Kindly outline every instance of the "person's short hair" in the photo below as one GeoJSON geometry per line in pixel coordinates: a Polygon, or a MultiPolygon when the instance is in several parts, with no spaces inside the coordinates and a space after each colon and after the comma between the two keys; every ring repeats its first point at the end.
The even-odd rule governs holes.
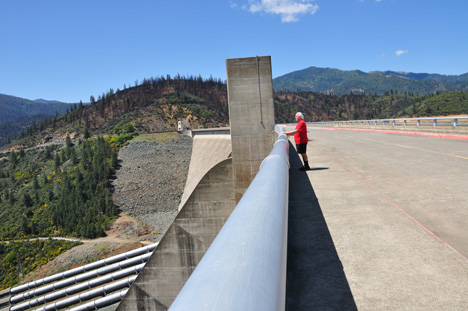
{"type": "Polygon", "coordinates": [[[304,119],[304,114],[303,116],[302,112],[298,112],[295,114],[300,116],[303,121],[304,119]]]}

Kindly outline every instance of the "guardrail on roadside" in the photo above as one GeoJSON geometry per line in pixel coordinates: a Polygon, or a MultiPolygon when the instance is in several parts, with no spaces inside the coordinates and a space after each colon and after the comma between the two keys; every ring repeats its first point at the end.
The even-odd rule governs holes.
{"type": "Polygon", "coordinates": [[[169,309],[178,311],[189,310],[255,310],[260,311],[285,310],[287,235],[289,171],[289,144],[287,136],[281,133],[283,128],[277,127],[276,131],[280,134],[269,156],[264,159],[256,176],[234,210],[200,262],[169,309]]]}
{"type": "Polygon", "coordinates": [[[345,126],[365,126],[369,127],[373,126],[376,127],[380,126],[384,127],[389,126],[397,128],[400,127],[424,127],[431,126],[435,128],[437,127],[448,126],[454,129],[462,127],[468,127],[468,116],[455,116],[453,117],[434,117],[412,118],[381,119],[365,120],[354,120],[332,121],[311,122],[307,122],[308,125],[312,125],[332,127],[345,126]]]}

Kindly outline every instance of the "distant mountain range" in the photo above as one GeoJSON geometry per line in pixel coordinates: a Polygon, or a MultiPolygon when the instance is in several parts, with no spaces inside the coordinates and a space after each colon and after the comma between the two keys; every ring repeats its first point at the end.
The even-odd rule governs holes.
{"type": "Polygon", "coordinates": [[[19,134],[35,122],[38,123],[42,120],[48,117],[54,116],[55,114],[62,115],[69,109],[71,109],[72,105],[56,101],[50,101],[41,99],[35,100],[30,100],[12,96],[0,94],[0,147],[4,144],[7,139],[19,134]]]}
{"type": "Polygon", "coordinates": [[[61,114],[65,113],[68,108],[69,110],[72,105],[56,101],[51,101],[40,99],[34,101],[17,97],[6,95],[0,94],[0,109],[2,112],[0,115],[0,122],[2,123],[14,120],[25,117],[29,117],[39,115],[43,115],[52,116],[56,114],[56,113],[61,114]]]}
{"type": "Polygon", "coordinates": [[[375,71],[367,73],[359,70],[346,71],[330,68],[309,67],[305,69],[289,73],[274,79],[273,84],[275,91],[308,91],[335,94],[364,93],[369,93],[381,95],[392,90],[400,93],[427,94],[450,91],[468,91],[468,73],[460,75],[446,75],[422,73],[415,73],[388,71],[375,71]]]}

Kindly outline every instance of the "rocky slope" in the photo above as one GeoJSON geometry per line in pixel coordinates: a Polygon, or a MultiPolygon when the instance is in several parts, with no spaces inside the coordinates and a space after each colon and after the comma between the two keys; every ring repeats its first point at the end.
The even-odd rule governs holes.
{"type": "Polygon", "coordinates": [[[122,212],[137,219],[139,224],[135,234],[141,236],[140,240],[159,241],[177,214],[177,208],[184,189],[191,156],[192,140],[189,136],[178,135],[170,137],[165,140],[153,140],[149,137],[132,141],[119,152],[120,168],[113,183],[114,187],[114,201],[122,212]]]}

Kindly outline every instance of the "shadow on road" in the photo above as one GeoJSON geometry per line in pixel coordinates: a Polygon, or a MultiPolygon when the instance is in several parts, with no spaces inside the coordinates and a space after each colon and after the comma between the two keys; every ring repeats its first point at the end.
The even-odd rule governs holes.
{"type": "Polygon", "coordinates": [[[324,170],[330,169],[327,167],[317,167],[316,168],[312,168],[309,170],[313,171],[324,170]]]}
{"type": "MultiPolygon", "coordinates": [[[[358,310],[353,297],[342,266],[313,188],[306,173],[297,170],[303,165],[294,147],[290,144],[290,160],[289,209],[288,232],[287,278],[286,293],[286,311],[309,310],[358,310]]],[[[317,168],[315,170],[325,169],[329,168],[317,168]]]]}

